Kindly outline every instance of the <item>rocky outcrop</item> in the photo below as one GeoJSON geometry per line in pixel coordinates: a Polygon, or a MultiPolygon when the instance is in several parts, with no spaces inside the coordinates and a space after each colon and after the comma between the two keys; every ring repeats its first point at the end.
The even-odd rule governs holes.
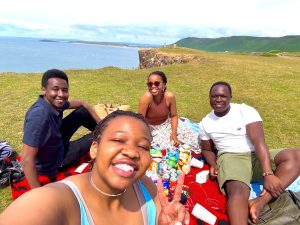
{"type": "Polygon", "coordinates": [[[143,49],[139,50],[139,56],[140,68],[144,68],[159,67],[171,64],[180,64],[189,62],[189,59],[180,55],[172,55],[164,54],[157,51],[159,50],[153,49],[143,49]]]}

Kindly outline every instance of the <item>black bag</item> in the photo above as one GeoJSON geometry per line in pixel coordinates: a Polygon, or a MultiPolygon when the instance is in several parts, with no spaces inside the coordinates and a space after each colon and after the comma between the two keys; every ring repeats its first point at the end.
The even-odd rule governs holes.
{"type": "Polygon", "coordinates": [[[16,154],[17,155],[15,151],[13,151],[13,154],[6,158],[0,159],[0,189],[4,188],[8,186],[13,182],[17,182],[23,180],[24,176],[24,173],[19,162],[16,158],[16,154]]]}
{"type": "MultiPolygon", "coordinates": [[[[259,219],[255,225],[298,225],[300,224],[300,192],[285,191],[280,197],[279,197],[274,201],[266,205],[262,211],[260,215],[259,219]]],[[[249,223],[250,224],[254,225],[250,220],[249,223]]]]}

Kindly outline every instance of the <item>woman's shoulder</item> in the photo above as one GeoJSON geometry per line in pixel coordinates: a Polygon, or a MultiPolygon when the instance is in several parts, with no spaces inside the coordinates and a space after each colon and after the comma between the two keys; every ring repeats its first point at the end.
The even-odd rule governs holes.
{"type": "Polygon", "coordinates": [[[61,182],[54,182],[56,183],[51,183],[37,189],[34,189],[31,197],[35,196],[38,200],[41,195],[43,198],[43,202],[47,202],[50,204],[56,204],[59,202],[65,202],[66,205],[62,204],[61,205],[62,208],[65,207],[67,208],[72,205],[72,200],[75,200],[73,193],[69,187],[65,184],[61,182]]]}
{"type": "Polygon", "coordinates": [[[153,98],[152,94],[148,91],[145,91],[142,95],[141,97],[153,98]]]}
{"type": "Polygon", "coordinates": [[[17,199],[4,211],[3,216],[10,218],[8,224],[17,224],[21,217],[22,219],[22,224],[65,224],[63,220],[67,220],[67,216],[72,209],[72,205],[76,205],[76,202],[72,201],[71,193],[67,195],[68,191],[68,187],[64,184],[57,182],[59,183],[52,183],[39,188],[32,189],[21,196],[17,199]],[[14,217],[16,210],[19,214],[19,218],[14,217]],[[35,214],[35,216],[28,217],[28,215],[33,215],[31,214],[35,214]],[[37,212],[44,212],[41,214],[37,214],[37,212]]]}
{"type": "Polygon", "coordinates": [[[175,93],[167,91],[165,93],[165,97],[169,99],[171,99],[175,98],[175,93]]]}
{"type": "Polygon", "coordinates": [[[142,96],[140,97],[140,101],[149,103],[153,101],[153,97],[151,93],[149,91],[145,91],[147,92],[144,92],[142,96]]]}
{"type": "Polygon", "coordinates": [[[176,104],[176,98],[174,93],[172,92],[166,91],[165,94],[165,98],[168,106],[170,106],[172,104],[176,104]]]}
{"type": "Polygon", "coordinates": [[[51,202],[63,198],[68,197],[64,194],[67,190],[67,186],[59,182],[54,182],[56,183],[51,183],[41,187],[33,189],[28,192],[27,192],[21,196],[16,200],[20,200],[21,201],[25,199],[30,199],[40,201],[40,198],[38,197],[43,197],[43,202],[47,201],[51,202]]]}

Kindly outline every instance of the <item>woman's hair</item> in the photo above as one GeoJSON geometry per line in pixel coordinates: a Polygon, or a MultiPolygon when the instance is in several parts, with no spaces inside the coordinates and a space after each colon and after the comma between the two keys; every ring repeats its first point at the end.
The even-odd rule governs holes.
{"type": "Polygon", "coordinates": [[[209,92],[210,95],[213,88],[214,87],[218,85],[222,85],[227,87],[229,90],[230,95],[232,98],[232,89],[229,83],[223,81],[220,81],[216,82],[212,85],[209,92]]]}
{"type": "Polygon", "coordinates": [[[93,132],[93,141],[97,142],[98,143],[100,142],[101,138],[102,135],[109,123],[111,121],[116,118],[123,116],[126,116],[134,118],[142,122],[146,125],[149,130],[149,134],[150,133],[150,129],[148,123],[142,114],[137,113],[129,111],[117,110],[108,115],[98,123],[96,127],[93,132]]]}
{"type": "Polygon", "coordinates": [[[156,75],[160,76],[164,84],[167,84],[167,78],[165,74],[166,73],[164,73],[161,71],[153,71],[155,72],[151,72],[148,76],[148,80],[149,79],[151,75],[156,75]]]}

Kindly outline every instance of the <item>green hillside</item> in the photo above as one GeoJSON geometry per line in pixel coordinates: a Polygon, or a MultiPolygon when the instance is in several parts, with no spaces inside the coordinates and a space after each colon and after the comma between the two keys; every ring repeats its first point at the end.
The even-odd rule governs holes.
{"type": "Polygon", "coordinates": [[[180,40],[175,43],[178,46],[202,50],[212,52],[222,52],[226,51],[235,52],[267,52],[273,50],[283,51],[290,52],[300,52],[300,35],[295,36],[273,37],[260,37],[242,36],[238,36],[215,38],[199,38],[191,37],[185,38],[180,40]]]}

